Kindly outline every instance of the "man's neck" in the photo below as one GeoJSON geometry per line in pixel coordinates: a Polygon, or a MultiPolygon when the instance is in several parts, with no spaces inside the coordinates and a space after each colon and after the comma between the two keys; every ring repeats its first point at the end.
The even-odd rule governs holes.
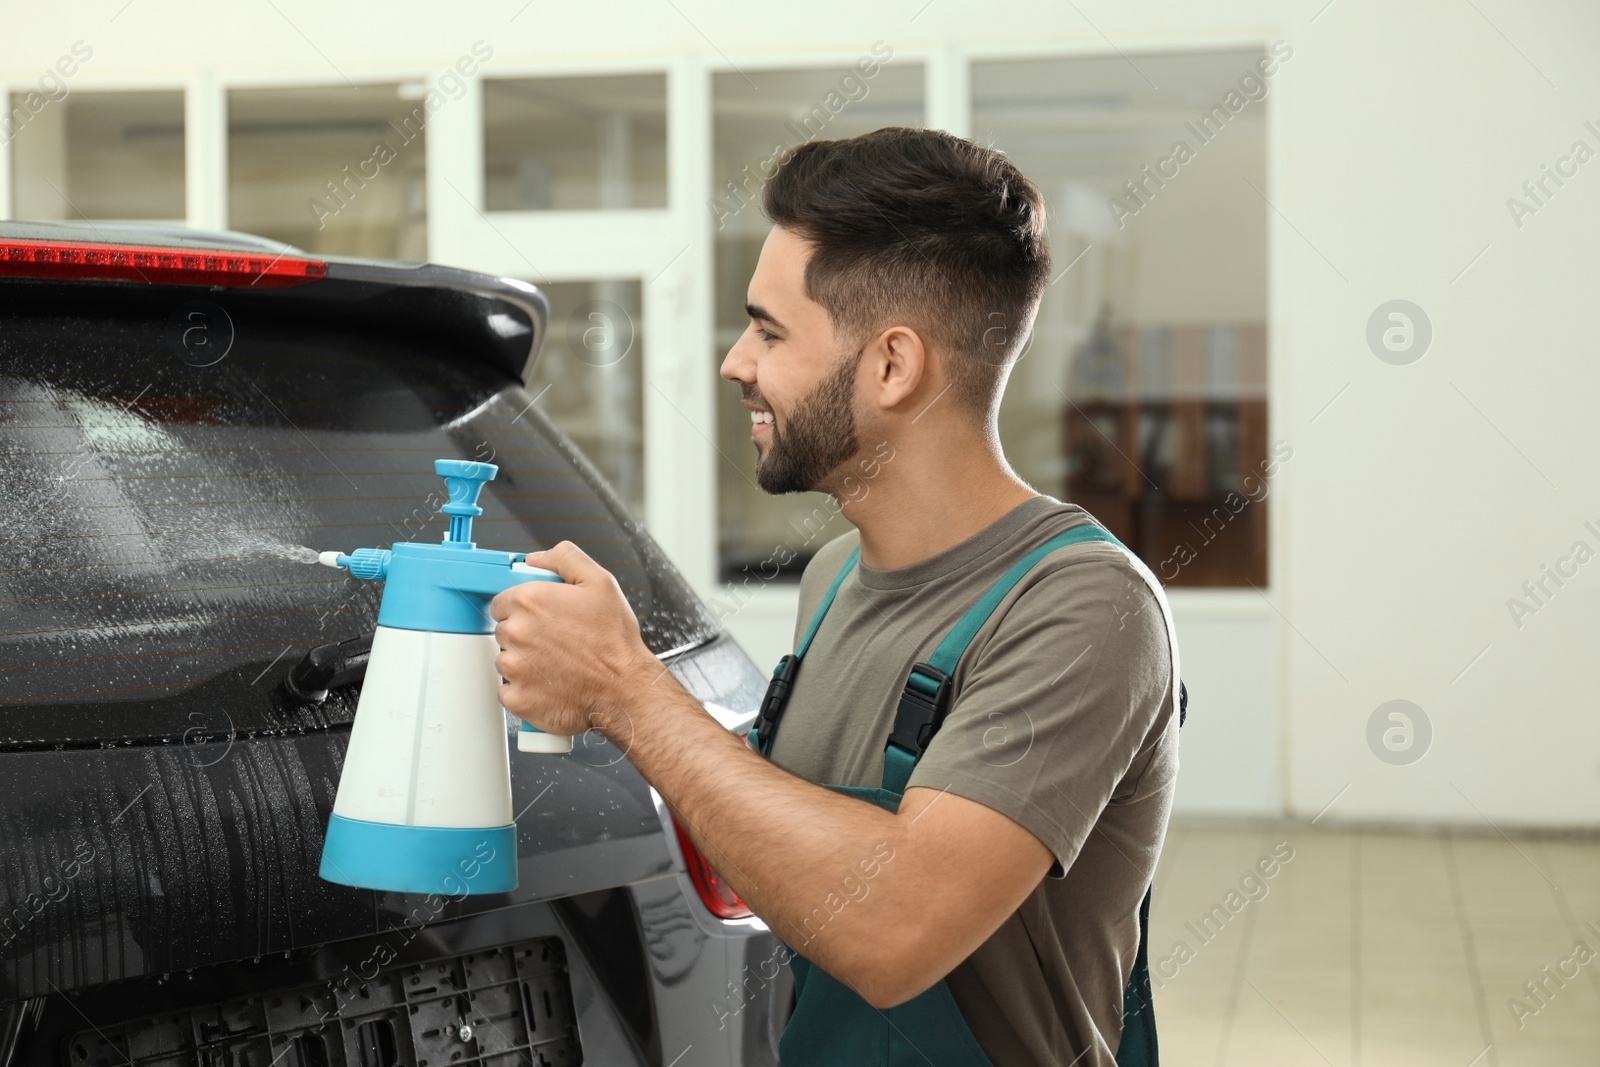
{"type": "Polygon", "coordinates": [[[1001,457],[981,448],[945,463],[909,462],[904,450],[886,464],[878,478],[865,482],[866,492],[843,502],[843,515],[859,529],[861,542],[861,563],[874,569],[887,570],[908,566],[943,552],[982,531],[1020,504],[1040,494],[1020,480],[1001,457]]]}

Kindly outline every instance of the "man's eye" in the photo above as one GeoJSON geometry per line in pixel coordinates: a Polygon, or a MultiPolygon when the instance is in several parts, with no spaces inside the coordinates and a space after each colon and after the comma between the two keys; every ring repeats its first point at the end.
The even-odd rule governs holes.
{"type": "Polygon", "coordinates": [[[757,323],[751,324],[755,330],[762,339],[767,342],[771,342],[777,339],[777,335],[774,334],[762,327],[757,323]]]}

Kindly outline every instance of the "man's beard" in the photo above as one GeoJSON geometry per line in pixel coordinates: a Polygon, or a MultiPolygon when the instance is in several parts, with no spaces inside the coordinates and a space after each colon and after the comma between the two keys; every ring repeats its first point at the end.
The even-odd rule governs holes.
{"type": "Polygon", "coordinates": [[[854,358],[840,357],[816,388],[796,405],[785,430],[780,434],[775,421],[768,432],[770,439],[764,454],[758,460],[756,474],[760,488],[773,495],[817,490],[829,476],[858,453],[859,447],[854,408],[855,384],[860,352],[854,358]]]}

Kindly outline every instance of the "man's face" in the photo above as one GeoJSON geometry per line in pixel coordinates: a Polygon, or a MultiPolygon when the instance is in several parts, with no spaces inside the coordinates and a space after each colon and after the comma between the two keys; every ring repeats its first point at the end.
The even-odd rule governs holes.
{"type": "Polygon", "coordinates": [[[859,448],[854,404],[860,355],[840,352],[828,312],[804,294],[804,273],[810,247],[794,233],[775,226],[765,243],[749,286],[747,309],[751,323],[726,355],[720,375],[742,386],[744,406],[752,412],[751,436],[757,451],[756,481],[765,492],[776,494],[827,489],[831,475],[857,455],[859,448]]]}

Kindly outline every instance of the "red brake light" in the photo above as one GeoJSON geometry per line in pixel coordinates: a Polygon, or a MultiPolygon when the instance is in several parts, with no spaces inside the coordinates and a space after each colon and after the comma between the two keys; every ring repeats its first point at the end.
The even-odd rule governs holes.
{"type": "Polygon", "coordinates": [[[674,820],[673,827],[684,856],[688,874],[705,906],[717,917],[723,919],[739,919],[752,917],[753,913],[749,908],[715,870],[674,820]]]}
{"type": "Polygon", "coordinates": [[[237,251],[0,239],[0,276],[41,279],[96,280],[246,288],[278,288],[308,283],[325,277],[326,263],[298,257],[265,255],[237,251]]]}

